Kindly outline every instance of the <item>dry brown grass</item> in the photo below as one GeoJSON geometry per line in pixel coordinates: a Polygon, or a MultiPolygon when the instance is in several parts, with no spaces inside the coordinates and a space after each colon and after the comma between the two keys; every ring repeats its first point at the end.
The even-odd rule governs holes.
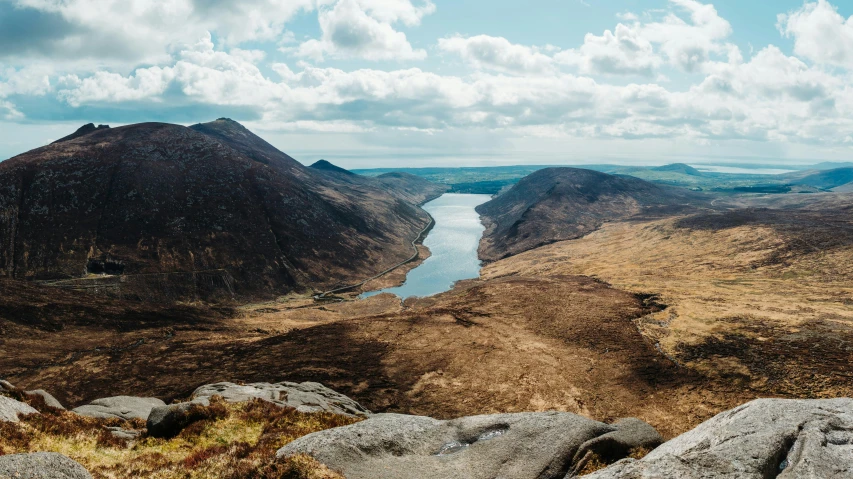
{"type": "Polygon", "coordinates": [[[317,431],[354,423],[358,419],[325,413],[307,414],[259,400],[238,404],[230,404],[214,399],[209,407],[199,407],[194,411],[195,421],[174,438],[166,440],[142,436],[135,441],[115,438],[106,428],[112,426],[141,430],[145,423],[88,418],[64,411],[40,407],[32,401],[43,413],[23,416],[20,423],[0,423],[0,454],[9,454],[42,451],[60,452],[83,464],[96,479],[116,479],[129,477],[175,479],[217,478],[232,479],[343,479],[339,475],[306,455],[277,460],[275,454],[279,448],[300,437],[317,431]]]}
{"type": "Polygon", "coordinates": [[[776,213],[775,223],[762,224],[764,212],[755,223],[686,228],[676,219],[637,223],[612,223],[581,239],[552,244],[490,265],[482,271],[485,279],[509,275],[540,276],[579,274],[597,277],[623,290],[658,293],[668,308],[637,321],[642,333],[685,367],[753,394],[810,397],[847,396],[853,394],[853,383],[845,369],[853,357],[850,352],[853,341],[853,250],[848,223],[829,228],[818,219],[797,217],[794,213],[776,213]]]}

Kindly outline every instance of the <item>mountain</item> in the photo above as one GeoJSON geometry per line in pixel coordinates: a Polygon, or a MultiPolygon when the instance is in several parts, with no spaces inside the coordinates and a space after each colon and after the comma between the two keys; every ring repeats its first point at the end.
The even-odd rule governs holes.
{"type": "Polygon", "coordinates": [[[449,190],[451,186],[434,183],[421,177],[409,173],[397,172],[384,173],[375,178],[388,190],[414,204],[422,204],[436,198],[449,190]]]}
{"type": "Polygon", "coordinates": [[[816,170],[827,170],[841,168],[846,168],[853,167],[853,162],[823,162],[814,165],[810,165],[809,169],[816,170]]]}
{"type": "Polygon", "coordinates": [[[337,166],[325,160],[322,159],[310,165],[310,167],[318,170],[334,172],[342,174],[353,175],[355,174],[343,168],[337,166]]]}
{"type": "Polygon", "coordinates": [[[375,185],[342,184],[300,164],[232,120],[222,119],[190,128],[162,123],[144,123],[115,128],[99,129],[19,155],[0,164],[0,276],[22,279],[75,279],[110,269],[138,278],[151,278],[149,288],[185,272],[225,270],[234,278],[237,295],[272,296],[296,289],[321,288],[366,277],[410,256],[409,243],[429,220],[424,210],[375,185]]]}
{"type": "Polygon", "coordinates": [[[357,174],[337,166],[325,160],[319,160],[309,167],[321,173],[323,177],[342,188],[353,187],[372,188],[386,191],[408,203],[420,205],[438,197],[449,190],[449,186],[433,182],[409,173],[393,172],[373,177],[357,174]]]}
{"type": "Polygon", "coordinates": [[[613,175],[589,170],[573,168],[548,168],[530,174],[505,193],[478,207],[486,228],[480,247],[480,259],[492,261],[558,241],[580,237],[600,227],[603,222],[644,214],[657,214],[681,210],[702,199],[698,194],[678,188],[657,185],[637,178],[613,175]]]}
{"type": "Polygon", "coordinates": [[[84,125],[77,130],[73,133],[53,142],[54,143],[59,143],[74,139],[79,137],[90,133],[95,131],[99,129],[107,129],[110,127],[107,125],[99,125],[96,127],[93,123],[89,123],[84,125]]]}
{"type": "Polygon", "coordinates": [[[794,181],[794,184],[801,185],[811,186],[827,190],[839,187],[853,182],[853,167],[845,167],[828,170],[825,170],[810,174],[794,181]]]}
{"type": "Polygon", "coordinates": [[[667,172],[674,172],[683,174],[691,176],[703,176],[703,174],[698,170],[686,164],[680,163],[676,163],[655,167],[649,168],[654,171],[667,172]]]}

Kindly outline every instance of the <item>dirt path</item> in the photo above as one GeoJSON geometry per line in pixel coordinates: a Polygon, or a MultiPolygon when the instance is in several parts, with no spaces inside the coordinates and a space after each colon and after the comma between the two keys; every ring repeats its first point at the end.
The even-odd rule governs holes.
{"type": "Polygon", "coordinates": [[[419,257],[420,253],[417,244],[425,239],[427,233],[435,226],[435,219],[426,212],[430,220],[427,226],[422,229],[415,239],[410,242],[414,252],[412,256],[405,260],[377,274],[358,283],[334,289],[314,295],[315,300],[323,299],[328,295],[336,293],[340,293],[352,290],[381,277],[415,260],[419,257]]]}

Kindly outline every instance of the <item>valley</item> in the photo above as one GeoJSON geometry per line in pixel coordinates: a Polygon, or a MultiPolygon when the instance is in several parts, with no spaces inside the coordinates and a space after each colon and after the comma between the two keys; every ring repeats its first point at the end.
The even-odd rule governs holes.
{"type": "MultiPolygon", "coordinates": [[[[291,238],[268,258],[260,253],[270,242],[258,240],[258,249],[234,248],[218,235],[200,236],[206,225],[185,230],[208,253],[195,267],[222,267],[234,283],[230,295],[207,289],[218,298],[187,294],[167,281],[135,285],[133,276],[182,267],[181,258],[200,246],[171,242],[176,230],[163,227],[165,219],[144,221],[137,226],[173,249],[150,253],[107,233],[107,211],[87,254],[78,253],[85,236],[36,235],[56,228],[20,230],[17,225],[59,224],[79,212],[51,204],[46,211],[7,203],[6,269],[0,285],[0,369],[5,379],[22,388],[50,388],[61,403],[76,406],[110,395],[153,396],[169,402],[187,399],[198,386],[225,381],[240,383],[314,381],[339,391],[371,410],[448,419],[479,414],[563,411],[610,423],[624,417],[640,418],[669,440],[728,409],[757,398],[833,398],[853,395],[853,384],[846,366],[853,360],[853,280],[849,266],[853,260],[853,195],[830,192],[806,194],[720,194],[576,168],[539,169],[496,197],[446,193],[448,188],[403,173],[364,178],[324,161],[305,168],[232,123],[222,120],[184,130],[162,125],[93,130],[55,145],[0,164],[0,174],[19,175],[28,192],[11,192],[22,205],[41,205],[38,193],[59,184],[58,173],[43,180],[28,177],[30,168],[77,168],[94,138],[109,145],[137,135],[185,135],[209,157],[240,167],[232,185],[243,185],[247,174],[286,178],[304,190],[270,186],[266,194],[299,194],[328,203],[326,213],[285,221],[267,212],[274,238],[291,238]],[[302,259],[292,248],[323,248],[323,241],[338,242],[331,254],[302,259]],[[64,285],[110,280],[134,287],[86,289],[64,285]],[[101,268],[121,264],[123,271],[84,272],[99,257],[101,268]],[[344,221],[343,232],[320,239],[333,221],[344,221]],[[53,243],[76,245],[51,254],[22,254],[20,250],[52,252],[53,243]],[[254,271],[269,271],[263,283],[253,277],[254,271]],[[312,230],[318,242],[297,240],[312,230]],[[279,269],[253,266],[278,261],[279,269]],[[289,280],[275,283],[276,274],[288,274],[289,280]]],[[[215,216],[176,207],[189,226],[203,220],[225,225],[247,213],[230,212],[231,202],[215,216]]],[[[189,154],[162,143],[161,160],[166,166],[189,154]]],[[[173,200],[153,195],[146,201],[169,213],[173,200]]],[[[234,228],[248,242],[252,229],[234,228]]],[[[104,194],[115,195],[123,176],[104,194]]],[[[167,175],[151,184],[174,184],[167,175]]],[[[195,178],[187,168],[175,178],[195,178]]],[[[189,179],[176,183],[193,192],[189,179]]],[[[204,271],[189,271],[196,282],[204,271]]],[[[135,168],[149,167],[145,158],[135,168]]]]}

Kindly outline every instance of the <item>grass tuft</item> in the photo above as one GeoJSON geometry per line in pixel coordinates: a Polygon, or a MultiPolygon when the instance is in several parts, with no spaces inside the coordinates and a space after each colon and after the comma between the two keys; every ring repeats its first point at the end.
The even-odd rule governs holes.
{"type": "Polygon", "coordinates": [[[144,433],[144,422],[87,418],[67,411],[47,409],[41,414],[22,416],[20,423],[0,423],[0,455],[41,451],[60,452],[81,463],[97,479],[139,478],[178,479],[222,478],[229,479],[343,479],[341,475],[330,470],[309,456],[297,456],[278,460],[275,454],[279,448],[304,435],[330,428],[352,424],[360,419],[326,413],[302,413],[292,408],[282,408],[259,399],[232,405],[214,397],[209,406],[195,406],[189,411],[193,422],[173,439],[150,438],[144,433]],[[115,438],[107,427],[119,427],[143,432],[137,441],[115,438]]]}

